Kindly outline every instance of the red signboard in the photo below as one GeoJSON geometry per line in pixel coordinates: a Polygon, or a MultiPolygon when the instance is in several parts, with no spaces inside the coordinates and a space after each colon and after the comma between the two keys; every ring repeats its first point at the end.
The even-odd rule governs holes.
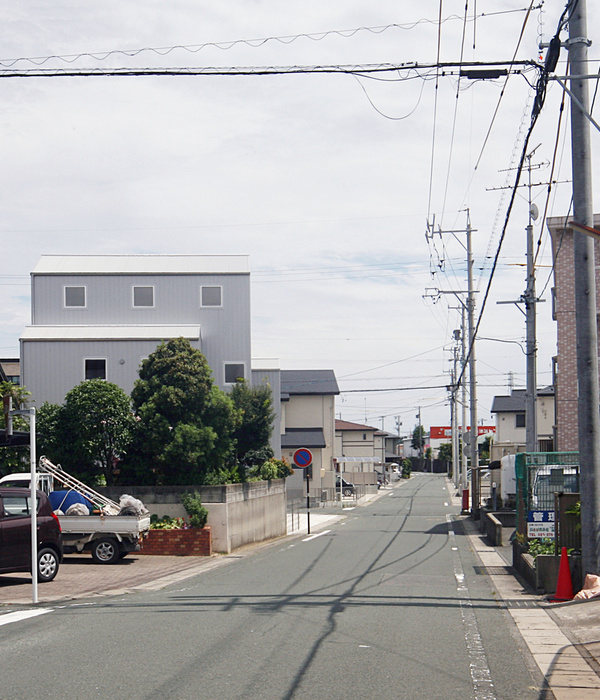
{"type": "MultiPolygon", "coordinates": [[[[429,436],[431,440],[437,439],[450,440],[452,435],[452,430],[450,426],[432,426],[430,429],[429,436]]],[[[489,433],[496,433],[496,427],[492,425],[482,425],[478,427],[478,436],[485,435],[489,433]]],[[[459,432],[463,429],[459,427],[459,432]]]]}

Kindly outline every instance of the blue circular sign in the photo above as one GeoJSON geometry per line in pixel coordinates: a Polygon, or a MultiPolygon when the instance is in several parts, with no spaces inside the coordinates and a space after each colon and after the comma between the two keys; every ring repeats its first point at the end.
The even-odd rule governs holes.
{"type": "Polygon", "coordinates": [[[312,463],[313,456],[310,450],[306,448],[298,448],[294,453],[293,458],[294,464],[298,467],[304,468],[310,466],[312,463]]]}

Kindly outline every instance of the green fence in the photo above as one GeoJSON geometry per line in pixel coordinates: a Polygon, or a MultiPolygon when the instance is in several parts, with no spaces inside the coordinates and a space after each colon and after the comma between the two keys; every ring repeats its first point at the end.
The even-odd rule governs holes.
{"type": "MultiPolygon", "coordinates": [[[[540,520],[538,524],[541,533],[548,529],[546,518],[550,518],[554,528],[556,514],[555,495],[564,493],[573,494],[579,493],[579,452],[551,452],[549,453],[520,453],[515,456],[515,473],[517,485],[517,532],[526,537],[528,536],[528,514],[533,512],[545,515],[539,515],[540,520]]],[[[536,532],[530,525],[530,531],[536,532]]],[[[536,536],[545,537],[544,533],[536,536]]]]}

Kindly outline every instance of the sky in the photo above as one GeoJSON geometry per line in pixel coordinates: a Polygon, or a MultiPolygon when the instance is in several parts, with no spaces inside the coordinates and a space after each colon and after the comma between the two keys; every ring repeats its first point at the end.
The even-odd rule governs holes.
{"type": "MultiPolygon", "coordinates": [[[[20,335],[30,319],[29,274],[42,254],[248,254],[251,266],[253,358],[276,358],[282,369],[334,369],[340,387],[335,416],[406,434],[414,429],[420,409],[423,425],[448,425],[454,330],[460,328],[466,281],[466,225],[471,222],[477,319],[481,313],[530,119],[537,73],[531,68],[506,78],[483,80],[460,79],[456,68],[434,69],[435,63],[539,61],[539,43],[553,38],[565,2],[502,0],[457,1],[287,0],[189,0],[83,3],[72,0],[3,2],[0,102],[0,233],[4,242],[0,280],[0,357],[18,357],[20,335]],[[286,73],[279,75],[185,75],[170,76],[16,77],[16,70],[43,68],[54,72],[75,69],[302,67],[352,65],[352,73],[286,73]],[[360,65],[402,66],[399,70],[373,74],[360,73],[360,65]]],[[[479,423],[492,424],[492,397],[526,385],[525,322],[521,305],[497,303],[517,300],[524,292],[528,189],[519,186],[479,326],[476,354],[479,423]]],[[[551,316],[552,258],[543,216],[566,216],[571,196],[570,122],[567,109],[560,119],[563,89],[551,80],[543,111],[530,138],[532,198],[540,213],[535,225],[537,293],[538,386],[549,385],[557,334],[551,316]]],[[[600,8],[587,2],[591,73],[598,72],[600,8]]],[[[556,74],[565,75],[566,53],[563,49],[556,74]]],[[[598,132],[592,128],[593,152],[598,153],[598,132]]],[[[594,163],[594,182],[599,182],[598,162],[594,163]]]]}

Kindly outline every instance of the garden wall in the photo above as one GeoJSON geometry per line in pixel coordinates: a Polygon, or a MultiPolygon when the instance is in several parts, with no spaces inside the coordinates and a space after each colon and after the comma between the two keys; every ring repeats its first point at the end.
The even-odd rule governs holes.
{"type": "Polygon", "coordinates": [[[211,556],[212,552],[211,527],[182,530],[164,530],[158,529],[150,530],[148,537],[143,540],[143,544],[139,554],[146,555],[179,556],[211,556]]]}
{"type": "Polygon", "coordinates": [[[207,524],[211,529],[213,551],[228,553],[244,545],[286,535],[287,528],[285,479],[214,486],[132,486],[108,487],[101,489],[102,493],[117,502],[122,494],[128,494],[140,499],[151,513],[159,516],[184,517],[186,513],[181,502],[181,495],[196,490],[201,494],[202,502],[209,512],[207,524]]]}

